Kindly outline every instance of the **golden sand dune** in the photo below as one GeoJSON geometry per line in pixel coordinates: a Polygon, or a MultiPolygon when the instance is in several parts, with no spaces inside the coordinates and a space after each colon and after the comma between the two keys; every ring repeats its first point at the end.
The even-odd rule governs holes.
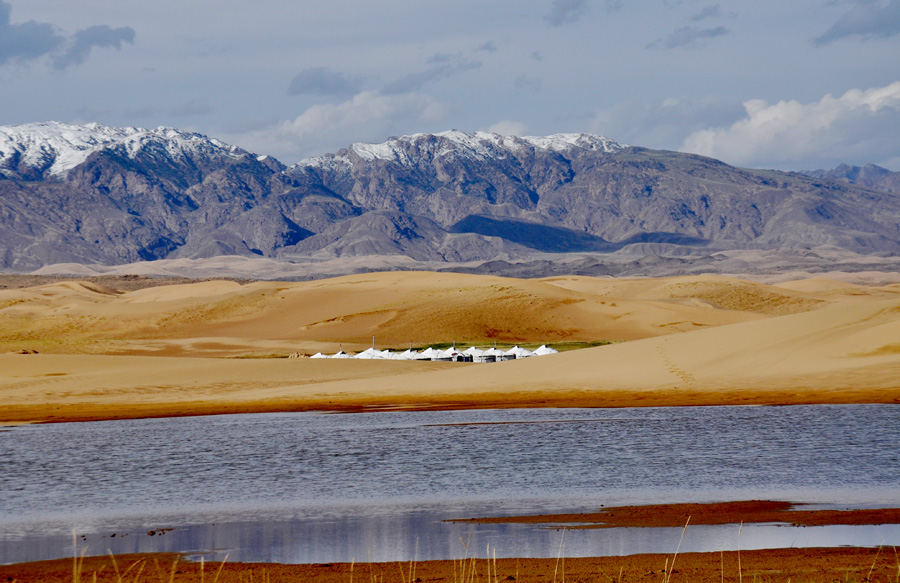
{"type": "Polygon", "coordinates": [[[825,301],[806,294],[722,278],[715,280],[606,280],[591,278],[524,280],[484,276],[393,271],[302,283],[263,282],[241,285],[227,280],[157,287],[121,293],[92,283],[70,282],[0,292],[0,350],[36,349],[42,352],[143,354],[224,355],[266,352],[336,350],[339,344],[356,349],[368,345],[374,335],[379,345],[398,347],[456,341],[462,343],[596,341],[631,340],[757,319],[775,313],[816,308],[825,301]],[[190,351],[182,340],[194,338],[222,338],[230,348],[190,351]]]}
{"type": "Polygon", "coordinates": [[[614,279],[574,277],[527,280],[457,274],[394,272],[351,276],[305,283],[261,282],[243,285],[227,280],[165,286],[122,292],[93,283],[70,281],[30,288],[0,291],[0,351],[28,349],[60,353],[137,354],[200,356],[333,351],[340,345],[356,350],[368,345],[374,335],[380,347],[401,347],[454,341],[468,344],[577,342],[633,340],[819,309],[826,306],[897,296],[900,289],[856,286],[834,282],[772,286],[726,277],[691,277],[652,279],[614,279]]]}
{"type": "Polygon", "coordinates": [[[838,402],[900,402],[900,289],[855,287],[819,282],[812,285],[767,286],[726,278],[677,278],[666,280],[620,280],[572,278],[533,281],[450,274],[391,273],[363,275],[308,283],[253,283],[212,282],[124,293],[68,284],[0,292],[0,320],[6,346],[46,348],[69,353],[101,348],[116,352],[159,350],[161,354],[233,354],[242,351],[278,351],[305,344],[311,347],[367,342],[376,333],[380,344],[402,345],[414,334],[412,341],[522,339],[535,342],[578,339],[636,338],[628,342],[536,358],[485,365],[385,361],[187,358],[61,354],[0,354],[0,421],[95,418],[274,410],[353,409],[372,407],[573,406],[838,402]]]}

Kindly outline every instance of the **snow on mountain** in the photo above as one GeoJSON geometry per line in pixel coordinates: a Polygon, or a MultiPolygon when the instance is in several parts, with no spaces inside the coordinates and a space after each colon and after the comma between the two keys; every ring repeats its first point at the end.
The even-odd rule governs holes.
{"type": "Polygon", "coordinates": [[[560,152],[564,152],[576,148],[612,153],[619,151],[627,147],[626,145],[622,144],[603,136],[591,134],[578,133],[576,134],[557,134],[544,137],[531,136],[521,138],[538,148],[560,152]]]}
{"type": "Polygon", "coordinates": [[[132,159],[150,143],[161,146],[169,156],[175,157],[198,152],[217,153],[235,157],[247,154],[242,149],[199,134],[163,127],[150,130],[136,127],[117,128],[95,123],[79,125],[51,121],[46,122],[6,126],[0,126],[0,174],[11,179],[29,174],[34,177],[63,178],[68,171],[82,163],[93,153],[108,148],[122,148],[132,159]]]}
{"type": "Polygon", "coordinates": [[[603,136],[582,133],[570,134],[557,134],[544,137],[530,136],[518,137],[478,131],[473,133],[453,130],[434,134],[420,133],[391,138],[384,143],[354,143],[350,147],[335,154],[305,159],[297,163],[296,167],[319,167],[333,169],[337,166],[350,164],[352,155],[366,161],[385,160],[407,165],[415,163],[414,155],[426,151],[434,158],[454,154],[477,160],[500,159],[526,148],[564,153],[577,148],[608,153],[613,153],[628,147],[603,136]]]}

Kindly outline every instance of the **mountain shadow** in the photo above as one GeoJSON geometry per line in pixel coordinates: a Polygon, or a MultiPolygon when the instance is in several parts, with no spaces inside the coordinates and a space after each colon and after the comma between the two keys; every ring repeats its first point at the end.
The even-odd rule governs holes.
{"type": "Polygon", "coordinates": [[[598,252],[608,252],[618,250],[623,245],[611,243],[602,238],[580,231],[511,219],[503,219],[474,215],[470,215],[448,228],[450,233],[471,233],[501,238],[538,251],[556,253],[593,251],[598,252]]]}

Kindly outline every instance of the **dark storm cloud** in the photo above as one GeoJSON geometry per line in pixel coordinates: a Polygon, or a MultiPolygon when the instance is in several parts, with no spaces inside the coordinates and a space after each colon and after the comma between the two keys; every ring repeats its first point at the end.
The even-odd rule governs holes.
{"type": "Polygon", "coordinates": [[[385,95],[394,95],[418,91],[430,82],[454,76],[460,73],[481,67],[481,61],[468,60],[459,55],[435,54],[429,58],[427,62],[431,66],[422,71],[406,75],[387,84],[383,87],[381,93],[385,95]]]}
{"type": "Polygon", "coordinates": [[[363,79],[349,77],[339,72],[333,71],[325,67],[315,67],[301,71],[291,81],[287,93],[291,95],[328,95],[344,97],[354,95],[362,89],[363,79]]]}
{"type": "Polygon", "coordinates": [[[107,25],[96,25],[84,29],[78,30],[73,37],[70,45],[62,55],[53,59],[53,66],[57,69],[64,69],[72,65],[80,64],[86,61],[94,47],[101,48],[111,47],[120,50],[123,43],[134,44],[135,32],[131,27],[113,28],[107,25]]]}
{"type": "Polygon", "coordinates": [[[552,26],[557,27],[566,24],[578,22],[585,13],[587,9],[587,0],[554,0],[549,13],[544,17],[552,26]]]}
{"type": "Polygon", "coordinates": [[[25,61],[39,58],[49,54],[54,51],[64,43],[64,37],[58,34],[52,25],[33,21],[17,24],[11,24],[11,4],[0,0],[0,66],[11,59],[19,59],[25,61]]]}
{"type": "Polygon", "coordinates": [[[900,0],[891,0],[885,4],[868,0],[863,0],[859,2],[826,32],[812,41],[817,46],[822,46],[837,40],[853,36],[860,36],[864,38],[871,38],[875,37],[886,38],[900,34],[900,0]]]}
{"type": "Polygon", "coordinates": [[[678,48],[696,46],[700,41],[728,34],[729,30],[722,26],[711,28],[701,29],[691,26],[685,26],[674,31],[667,37],[654,42],[647,45],[647,48],[678,48]]]}

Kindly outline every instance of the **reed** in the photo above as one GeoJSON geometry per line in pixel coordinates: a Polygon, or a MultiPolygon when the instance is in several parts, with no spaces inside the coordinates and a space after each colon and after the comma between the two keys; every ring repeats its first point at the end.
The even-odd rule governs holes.
{"type": "MultiPolygon", "coordinates": [[[[114,573],[115,583],[141,583],[144,572],[147,566],[147,559],[142,559],[135,561],[125,569],[121,570],[116,555],[108,551],[111,566],[114,573]]],[[[73,550],[72,583],[84,583],[84,561],[88,549],[87,545],[79,549],[77,538],[77,532],[73,530],[73,550]]],[[[177,555],[169,569],[167,578],[162,566],[156,558],[153,559],[159,583],[175,583],[179,559],[177,555]]],[[[226,554],[217,569],[211,583],[218,583],[220,577],[229,556],[226,554]]],[[[200,565],[200,582],[205,583],[205,560],[201,556],[200,565]]],[[[93,572],[90,577],[93,583],[97,582],[98,572],[93,572]]],[[[268,573],[264,571],[264,583],[268,581],[268,573]]]]}
{"type": "Polygon", "coordinates": [[[667,565],[664,574],[663,583],[670,583],[672,574],[674,570],[675,561],[680,550],[681,545],[688,525],[690,520],[690,516],[688,516],[680,538],[675,553],[672,558],[671,568],[669,567],[667,559],[667,565]]]}

